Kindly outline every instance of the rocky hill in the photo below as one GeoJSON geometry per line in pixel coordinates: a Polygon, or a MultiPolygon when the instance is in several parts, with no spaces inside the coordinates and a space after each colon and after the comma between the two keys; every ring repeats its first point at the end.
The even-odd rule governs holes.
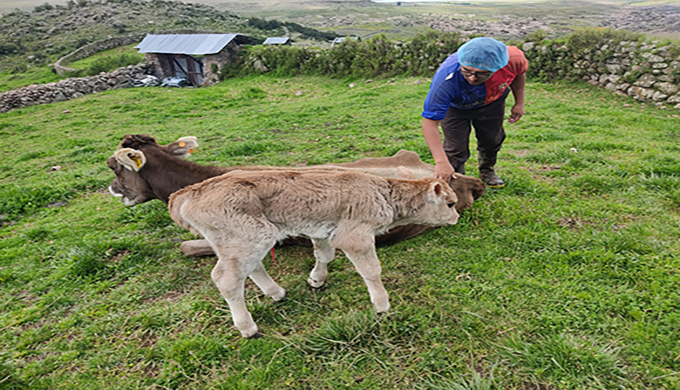
{"type": "Polygon", "coordinates": [[[248,26],[248,20],[240,17],[228,11],[221,11],[208,5],[183,3],[179,1],[153,0],[71,0],[64,6],[53,6],[47,3],[37,7],[31,12],[16,10],[0,17],[0,71],[5,71],[18,64],[41,66],[52,62],[71,51],[88,43],[110,37],[135,33],[146,33],[183,30],[228,33],[245,33],[258,38],[262,38],[279,33],[279,31],[267,31],[248,26]]]}
{"type": "MultiPolygon", "coordinates": [[[[680,6],[674,5],[655,5],[651,6],[629,6],[618,9],[613,12],[604,20],[598,25],[600,26],[626,30],[636,32],[661,35],[665,34],[680,34],[680,6]]],[[[680,35],[675,37],[680,39],[680,35]]]]}

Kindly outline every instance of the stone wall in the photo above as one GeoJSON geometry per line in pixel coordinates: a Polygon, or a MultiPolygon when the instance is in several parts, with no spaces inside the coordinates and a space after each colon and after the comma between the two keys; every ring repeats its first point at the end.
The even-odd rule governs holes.
{"type": "Polygon", "coordinates": [[[88,94],[114,89],[133,87],[136,80],[140,80],[153,73],[153,65],[146,63],[121,68],[111,73],[103,73],[97,76],[65,79],[60,81],[46,84],[36,84],[0,94],[0,113],[19,108],[68,100],[81,97],[88,94]]]}
{"type": "Polygon", "coordinates": [[[548,81],[558,79],[581,79],[593,85],[602,87],[617,95],[632,97],[639,101],[652,103],[662,106],[670,105],[680,110],[680,47],[668,44],[662,45],[657,41],[652,42],[632,41],[618,41],[611,38],[597,43],[590,48],[575,48],[570,46],[569,42],[554,42],[548,41],[526,42],[521,46],[531,65],[530,74],[548,81]]]}
{"type": "Polygon", "coordinates": [[[142,41],[146,34],[136,34],[132,35],[119,37],[115,37],[95,42],[79,48],[76,50],[59,59],[52,65],[56,73],[63,77],[77,70],[66,67],[69,63],[71,63],[81,59],[89,57],[99,52],[142,41]]]}
{"type": "Polygon", "coordinates": [[[218,53],[214,54],[205,55],[203,59],[203,86],[211,86],[219,83],[220,77],[220,72],[226,64],[232,63],[235,59],[236,53],[242,48],[232,40],[223,50],[218,53]],[[212,71],[216,69],[216,73],[212,71]]]}

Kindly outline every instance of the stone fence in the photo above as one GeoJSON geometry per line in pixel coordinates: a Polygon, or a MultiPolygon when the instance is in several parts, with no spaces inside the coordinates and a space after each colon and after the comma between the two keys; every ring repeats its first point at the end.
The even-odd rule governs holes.
{"type": "Polygon", "coordinates": [[[142,34],[136,34],[127,36],[115,37],[99,41],[83,46],[59,59],[52,65],[56,73],[63,77],[67,76],[69,72],[78,71],[65,66],[71,63],[81,59],[89,57],[99,52],[142,41],[146,34],[142,34]]]}
{"type": "Polygon", "coordinates": [[[64,79],[60,81],[46,84],[36,84],[0,94],[0,113],[9,111],[18,108],[41,104],[63,101],[81,97],[88,94],[114,89],[133,87],[136,80],[140,80],[153,73],[153,65],[146,63],[121,68],[111,73],[102,73],[97,76],[64,79]]]}
{"type": "Polygon", "coordinates": [[[664,107],[670,105],[680,110],[680,47],[672,45],[662,45],[658,42],[620,41],[608,39],[590,48],[578,49],[570,47],[569,43],[544,41],[538,42],[526,42],[521,46],[531,65],[541,68],[530,70],[532,74],[546,80],[567,79],[581,79],[593,85],[602,87],[617,95],[632,97],[639,101],[652,103],[664,107]]]}

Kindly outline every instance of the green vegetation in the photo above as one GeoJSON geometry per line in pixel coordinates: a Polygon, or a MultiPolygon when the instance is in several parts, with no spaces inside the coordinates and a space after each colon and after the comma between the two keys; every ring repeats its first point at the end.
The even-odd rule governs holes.
{"type": "Polygon", "coordinates": [[[527,115],[517,124],[507,126],[508,139],[499,160],[499,172],[509,184],[503,190],[489,190],[454,226],[438,229],[401,243],[377,249],[393,308],[384,316],[374,315],[364,283],[341,254],[331,265],[327,287],[312,291],[305,281],[314,261],[310,247],[277,248],[278,271],[267,257],[264,264],[287,292],[286,300],[276,304],[247,282],[246,301],[265,337],[243,341],[233,327],[229,311],[209,277],[214,258],[184,258],[177,242],[194,237],[171,222],[164,204],[154,201],[128,209],[105,191],[113,176],[105,163],[125,133],[150,133],[164,144],[186,135],[197,135],[201,146],[190,158],[200,163],[298,165],[355,160],[367,156],[388,156],[402,148],[418,152],[424,160],[432,162],[419,130],[419,113],[429,85],[404,76],[391,80],[251,77],[229,80],[207,89],[139,88],[104,92],[74,100],[0,113],[0,133],[7,144],[0,166],[0,385],[7,389],[260,388],[575,389],[655,389],[680,387],[680,243],[680,163],[677,144],[680,126],[676,113],[640,104],[584,84],[527,84],[527,115]]]}
{"type": "Polygon", "coordinates": [[[60,76],[54,73],[47,67],[32,67],[25,69],[27,70],[17,73],[0,73],[0,93],[34,84],[43,84],[51,82],[56,82],[62,79],[60,76]]]}
{"type": "Polygon", "coordinates": [[[96,75],[102,72],[110,72],[119,68],[131,65],[135,65],[143,61],[145,55],[140,53],[134,48],[137,44],[128,45],[100,52],[81,60],[66,65],[70,68],[77,69],[86,76],[91,76],[96,75]]]}
{"type": "Polygon", "coordinates": [[[326,42],[332,40],[338,36],[337,34],[329,32],[322,32],[317,30],[302,26],[296,23],[290,22],[280,22],[276,20],[267,20],[259,18],[250,18],[248,21],[248,25],[262,30],[274,30],[286,28],[290,31],[300,33],[303,38],[326,42]]]}
{"type": "Polygon", "coordinates": [[[221,79],[262,73],[252,65],[257,62],[274,75],[281,76],[314,75],[325,75],[333,77],[353,76],[358,77],[384,77],[396,75],[420,75],[429,74],[465,41],[458,33],[444,33],[431,31],[402,42],[395,41],[382,34],[365,41],[348,39],[336,46],[324,48],[315,47],[261,46],[251,47],[238,53],[238,60],[222,69],[221,79]]]}

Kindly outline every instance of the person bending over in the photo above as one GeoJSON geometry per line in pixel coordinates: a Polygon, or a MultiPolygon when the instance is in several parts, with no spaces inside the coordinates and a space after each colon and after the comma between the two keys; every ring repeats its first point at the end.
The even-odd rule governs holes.
{"type": "Polygon", "coordinates": [[[478,37],[467,42],[441,64],[432,81],[429,92],[424,103],[422,130],[426,142],[435,161],[435,174],[437,178],[446,179],[455,176],[455,172],[465,174],[465,162],[470,158],[469,141],[471,126],[474,127],[477,141],[479,176],[489,187],[498,188],[505,186],[504,181],[497,176],[494,169],[499,151],[505,138],[503,123],[505,114],[505,101],[511,90],[515,101],[508,122],[515,123],[524,115],[525,89],[525,75],[529,64],[522,51],[514,46],[508,46],[492,38],[478,37]],[[440,125],[444,136],[443,144],[439,130],[440,125]]]}

